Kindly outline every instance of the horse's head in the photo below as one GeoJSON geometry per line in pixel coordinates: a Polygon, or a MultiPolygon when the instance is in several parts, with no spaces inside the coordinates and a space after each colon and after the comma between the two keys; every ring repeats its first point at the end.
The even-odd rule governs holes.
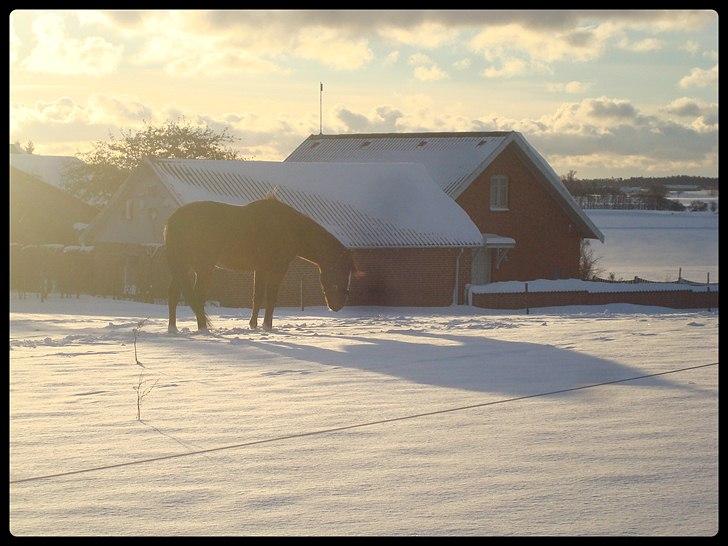
{"type": "Polygon", "coordinates": [[[321,268],[321,283],[326,301],[329,308],[334,311],[340,310],[346,303],[349,293],[354,265],[353,260],[349,251],[345,250],[335,259],[325,266],[321,268]]]}

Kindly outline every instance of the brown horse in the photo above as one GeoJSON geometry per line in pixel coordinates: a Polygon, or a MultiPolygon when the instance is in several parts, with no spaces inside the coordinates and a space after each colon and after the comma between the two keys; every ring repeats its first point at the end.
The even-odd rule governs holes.
{"type": "Polygon", "coordinates": [[[215,267],[232,270],[254,272],[254,292],[250,327],[256,329],[259,309],[265,304],[264,328],[270,330],[279,286],[292,260],[298,256],[317,265],[325,298],[330,309],[337,311],[343,307],[347,299],[353,266],[351,254],[340,242],[317,223],[285,204],[272,197],[241,206],[208,201],[190,203],[179,208],[168,219],[164,233],[167,259],[171,274],[168,297],[169,315],[168,331],[176,332],[176,307],[182,293],[195,313],[199,331],[206,331],[209,324],[204,308],[209,281],[215,267]]]}

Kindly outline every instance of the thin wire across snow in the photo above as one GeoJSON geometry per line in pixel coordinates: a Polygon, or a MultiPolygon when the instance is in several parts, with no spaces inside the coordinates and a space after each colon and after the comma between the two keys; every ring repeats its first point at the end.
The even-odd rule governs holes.
{"type": "Polygon", "coordinates": [[[718,362],[710,363],[628,378],[615,380],[523,396],[451,408],[416,414],[314,431],[294,434],[237,444],[145,459],[47,475],[11,480],[9,484],[18,484],[92,472],[141,464],[178,458],[269,443],[286,440],[330,433],[376,425],[465,410],[539,397],[592,388],[612,384],[647,378],[713,366],[718,366],[718,362]]]}

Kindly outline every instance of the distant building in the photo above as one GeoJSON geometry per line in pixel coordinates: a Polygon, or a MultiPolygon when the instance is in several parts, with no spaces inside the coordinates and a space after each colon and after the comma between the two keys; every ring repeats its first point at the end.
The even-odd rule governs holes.
{"type": "Polygon", "coordinates": [[[628,186],[624,186],[619,188],[619,192],[629,195],[634,195],[644,193],[648,190],[639,186],[633,187],[628,186]]]}
{"type": "Polygon", "coordinates": [[[663,187],[668,191],[679,192],[691,191],[695,191],[700,189],[699,185],[689,184],[667,184],[663,187]]]}

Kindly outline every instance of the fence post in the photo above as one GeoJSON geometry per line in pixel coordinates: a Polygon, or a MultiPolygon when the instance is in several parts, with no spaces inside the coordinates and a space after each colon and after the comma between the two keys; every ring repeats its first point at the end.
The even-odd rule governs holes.
{"type": "Polygon", "coordinates": [[[679,269],[678,280],[678,282],[682,280],[681,271],[681,266],[679,269]]]}
{"type": "Polygon", "coordinates": [[[712,309],[710,303],[710,279],[709,272],[707,272],[707,283],[708,305],[708,311],[712,313],[712,309]]]}
{"type": "Polygon", "coordinates": [[[528,303],[528,282],[526,282],[525,285],[525,294],[524,298],[526,307],[526,313],[527,315],[530,314],[528,303]]]}

